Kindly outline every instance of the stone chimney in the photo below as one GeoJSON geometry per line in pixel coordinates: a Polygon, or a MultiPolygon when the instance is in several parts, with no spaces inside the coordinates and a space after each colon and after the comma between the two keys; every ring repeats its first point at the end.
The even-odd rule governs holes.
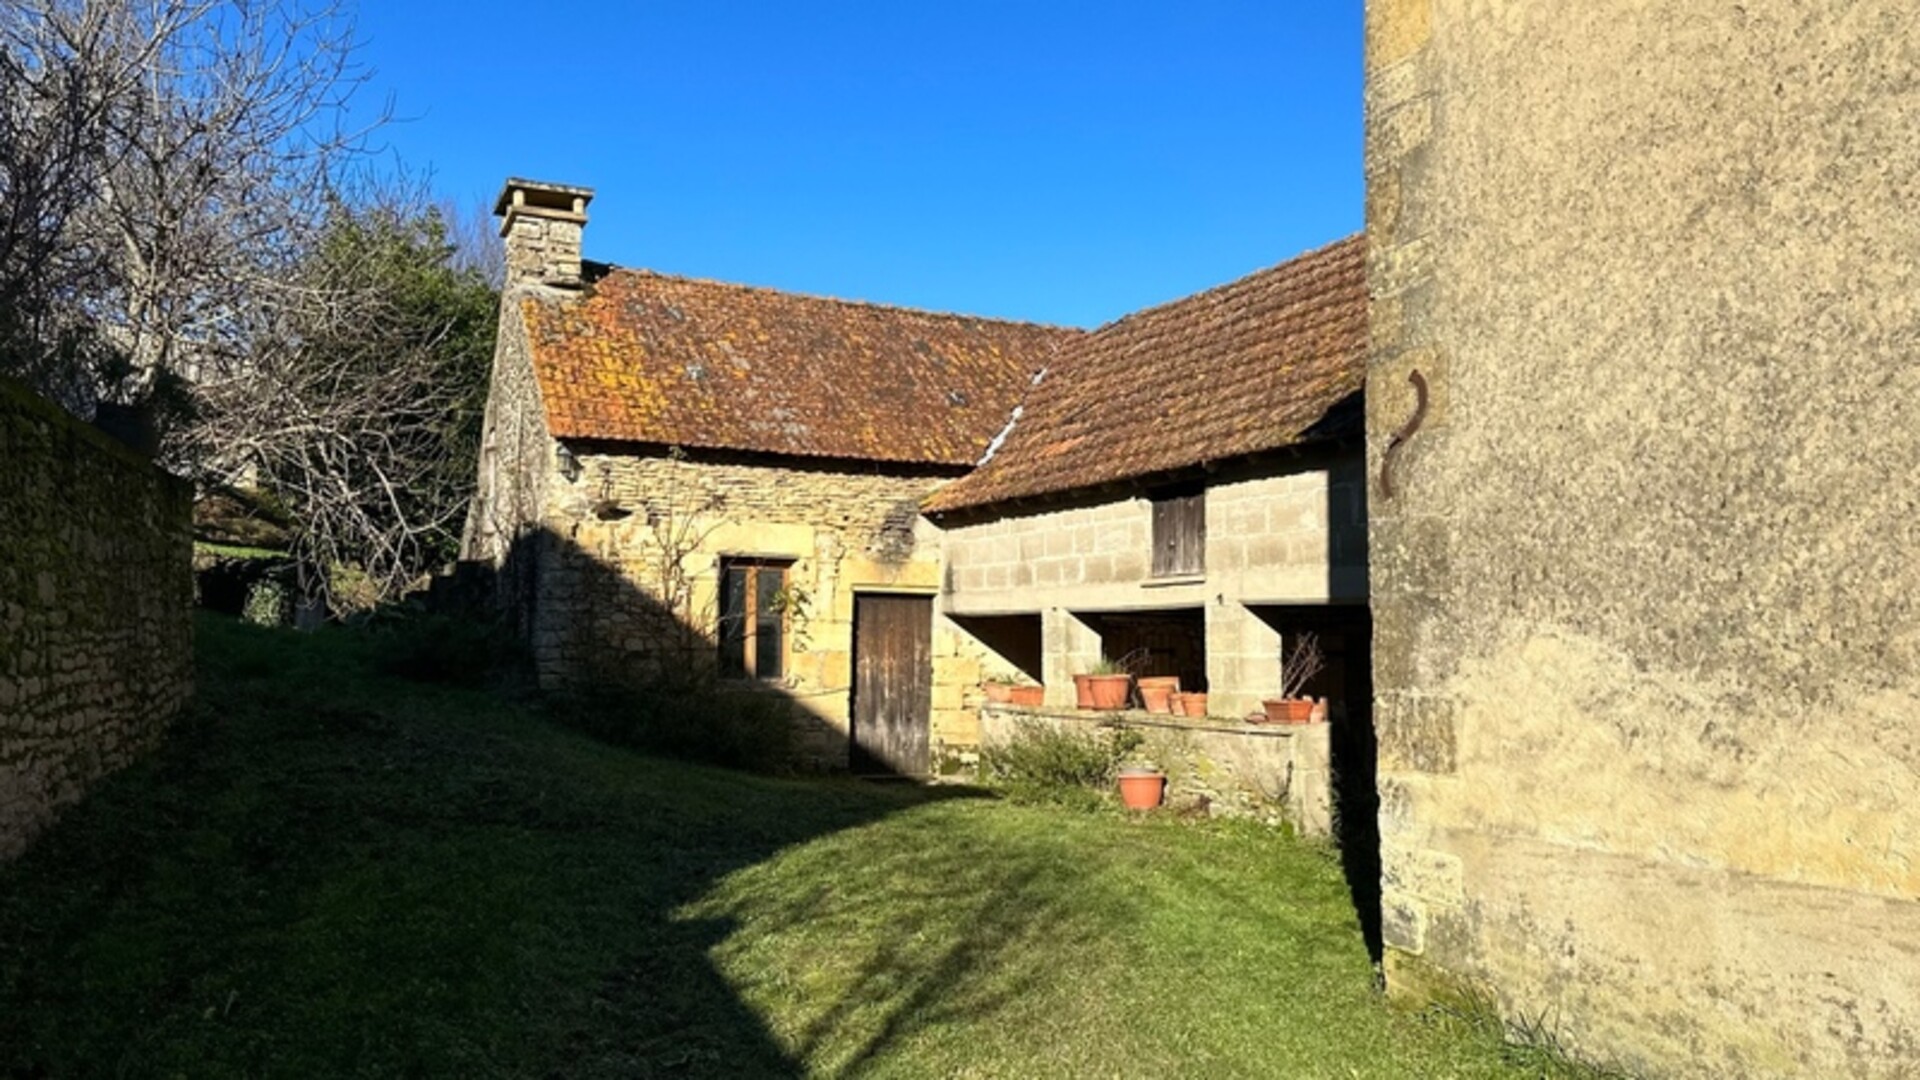
{"type": "Polygon", "coordinates": [[[565,288],[578,288],[582,285],[581,251],[587,206],[593,197],[593,189],[509,177],[498,198],[493,212],[503,220],[500,233],[504,240],[507,288],[536,283],[565,288]]]}

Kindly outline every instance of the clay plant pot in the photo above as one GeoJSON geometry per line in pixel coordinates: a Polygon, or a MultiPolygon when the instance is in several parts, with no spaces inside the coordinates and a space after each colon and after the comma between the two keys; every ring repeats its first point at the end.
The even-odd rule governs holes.
{"type": "Polygon", "coordinates": [[[1085,677],[1087,681],[1087,700],[1091,703],[1082,707],[1103,711],[1125,710],[1129,702],[1132,676],[1123,673],[1112,675],[1090,675],[1085,677]]]}
{"type": "Polygon", "coordinates": [[[1004,683],[988,682],[981,685],[987,701],[991,703],[1008,704],[1012,699],[1012,693],[1015,688],[1014,684],[1004,683]]]}
{"type": "Polygon", "coordinates": [[[1037,685],[1015,685],[1008,688],[1010,692],[1008,703],[1016,706],[1027,707],[1040,707],[1044,702],[1045,686],[1037,685]]]}
{"type": "Polygon", "coordinates": [[[1295,698],[1291,699],[1269,699],[1261,701],[1268,723],[1305,724],[1311,721],[1315,703],[1311,698],[1295,698]]]}
{"type": "Polygon", "coordinates": [[[1089,709],[1094,708],[1090,685],[1091,675],[1081,674],[1072,675],[1074,681],[1076,696],[1076,708],[1089,709]]]}
{"type": "Polygon", "coordinates": [[[1164,798],[1167,775],[1157,769],[1145,768],[1127,768],[1120,771],[1118,778],[1119,791],[1123,803],[1129,810],[1149,810],[1160,806],[1164,798]]]}
{"type": "Polygon", "coordinates": [[[1150,713],[1172,714],[1175,710],[1172,705],[1172,699],[1179,691],[1179,677],[1143,676],[1136,680],[1143,706],[1150,713]]]}
{"type": "Polygon", "coordinates": [[[1205,717],[1207,713],[1208,694],[1203,692],[1183,692],[1177,695],[1178,710],[1181,714],[1190,717],[1205,717]]]}

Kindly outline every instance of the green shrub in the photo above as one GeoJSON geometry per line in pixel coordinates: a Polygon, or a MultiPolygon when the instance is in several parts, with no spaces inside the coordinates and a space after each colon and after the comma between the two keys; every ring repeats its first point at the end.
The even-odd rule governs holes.
{"type": "Polygon", "coordinates": [[[548,711],[559,722],[609,742],[674,757],[761,773],[790,772],[794,764],[795,736],[789,700],[776,694],[698,686],[681,689],[598,688],[554,695],[548,711]]]}
{"type": "Polygon", "coordinates": [[[1143,742],[1143,736],[1133,728],[1111,727],[1092,732],[1063,730],[1042,723],[1023,728],[1014,738],[983,750],[980,759],[981,780],[1023,800],[1085,806],[1098,805],[1112,788],[1120,763],[1143,742]]]}
{"type": "Polygon", "coordinates": [[[275,578],[268,577],[257,580],[247,591],[241,614],[243,621],[259,626],[272,627],[287,626],[291,621],[291,604],[289,591],[283,583],[275,578]]]}
{"type": "Polygon", "coordinates": [[[386,610],[367,620],[364,625],[375,650],[377,668],[385,673],[420,682],[465,686],[478,686],[521,668],[523,660],[522,648],[509,629],[497,622],[432,614],[411,607],[386,610]]]}

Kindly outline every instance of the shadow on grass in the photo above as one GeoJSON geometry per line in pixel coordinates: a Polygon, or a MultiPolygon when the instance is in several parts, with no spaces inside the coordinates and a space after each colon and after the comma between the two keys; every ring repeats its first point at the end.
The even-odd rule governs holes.
{"type": "Polygon", "coordinates": [[[891,822],[884,837],[860,833],[790,853],[723,884],[681,913],[698,925],[714,927],[723,943],[714,956],[745,996],[783,1018],[788,1045],[819,1075],[851,1076],[906,1059],[939,1074],[941,1054],[961,1045],[967,1053],[993,1057],[985,1042],[1009,1036],[1031,1010],[1047,1012],[1063,968],[1076,970],[1111,948],[1116,929],[1139,916],[1132,899],[1103,893],[1114,886],[1095,873],[1062,862],[1062,846],[1053,838],[1014,831],[988,839],[951,821],[891,822]],[[857,850],[860,863],[850,868],[847,858],[857,850]]]}
{"type": "Polygon", "coordinates": [[[763,779],[629,753],[553,727],[527,700],[382,676],[370,636],[342,630],[304,636],[203,618],[199,702],[162,750],[107,783],[0,876],[0,1075],[781,1076],[802,1070],[708,958],[733,930],[726,920],[675,918],[729,874],[812,839],[967,792],[945,789],[763,779]]]}

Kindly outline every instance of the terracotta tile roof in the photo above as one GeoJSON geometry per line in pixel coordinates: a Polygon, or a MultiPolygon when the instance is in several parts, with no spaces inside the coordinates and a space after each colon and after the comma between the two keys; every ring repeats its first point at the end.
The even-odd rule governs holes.
{"type": "Polygon", "coordinates": [[[1125,317],[1069,344],[1030,395],[1004,441],[982,467],[931,494],[922,507],[938,512],[1046,495],[1162,473],[1359,431],[1358,410],[1329,411],[1362,388],[1368,339],[1365,237],[1357,235],[1214,289],[1125,317]]]}
{"type": "Polygon", "coordinates": [[[980,457],[1040,368],[1081,331],[829,299],[626,269],[610,269],[579,296],[529,295],[521,306],[552,433],[557,437],[639,442],[890,462],[972,466],[980,457]]]}

